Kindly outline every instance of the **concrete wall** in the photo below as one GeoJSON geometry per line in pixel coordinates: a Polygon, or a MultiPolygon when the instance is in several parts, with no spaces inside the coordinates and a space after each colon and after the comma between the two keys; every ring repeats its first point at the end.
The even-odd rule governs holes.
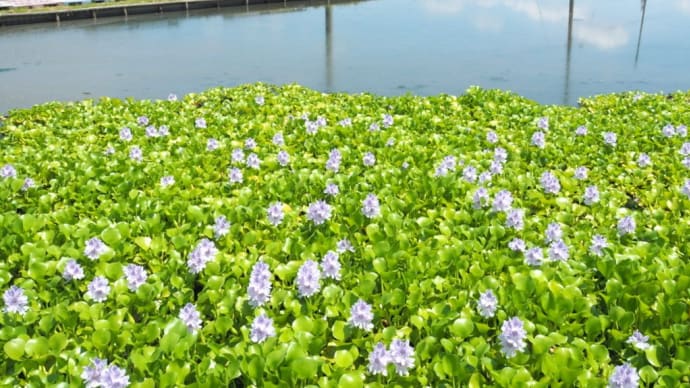
{"type": "MultiPolygon", "coordinates": [[[[196,9],[247,6],[265,4],[304,3],[305,4],[323,4],[327,1],[283,0],[192,0],[188,1],[173,1],[162,3],[153,3],[133,5],[120,5],[116,3],[104,4],[100,7],[78,9],[76,5],[74,10],[62,10],[16,14],[0,15],[0,27],[5,26],[24,24],[54,22],[60,22],[72,20],[134,15],[181,11],[196,9]]],[[[331,3],[349,2],[336,0],[331,3]]]]}

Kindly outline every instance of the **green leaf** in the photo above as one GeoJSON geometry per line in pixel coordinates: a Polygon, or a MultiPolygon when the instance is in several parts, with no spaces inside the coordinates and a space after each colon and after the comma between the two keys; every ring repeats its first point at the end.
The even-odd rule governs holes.
{"type": "Polygon", "coordinates": [[[25,345],[25,341],[20,338],[14,338],[4,344],[4,352],[9,358],[17,361],[21,360],[24,353],[25,345]]]}
{"type": "Polygon", "coordinates": [[[354,360],[352,356],[348,350],[339,350],[335,352],[334,360],[336,365],[341,368],[347,368],[351,366],[353,364],[354,360]]]}

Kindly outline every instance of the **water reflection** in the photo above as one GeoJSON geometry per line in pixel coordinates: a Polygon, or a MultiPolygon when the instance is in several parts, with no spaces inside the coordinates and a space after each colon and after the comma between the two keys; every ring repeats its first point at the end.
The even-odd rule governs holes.
{"type": "Polygon", "coordinates": [[[220,85],[227,86],[259,81],[281,84],[295,82],[323,91],[368,92],[390,95],[412,92],[418,94],[461,93],[470,85],[512,90],[541,102],[574,104],[579,96],[633,89],[652,91],[690,89],[690,75],[685,64],[690,60],[690,11],[690,0],[680,0],[646,7],[646,1],[626,0],[605,3],[594,0],[374,0],[361,2],[332,0],[291,3],[248,8],[199,10],[170,14],[65,22],[58,28],[53,24],[0,29],[0,69],[14,69],[0,72],[0,110],[52,100],[82,99],[82,93],[120,97],[161,98],[172,92],[182,94],[220,85]]]}

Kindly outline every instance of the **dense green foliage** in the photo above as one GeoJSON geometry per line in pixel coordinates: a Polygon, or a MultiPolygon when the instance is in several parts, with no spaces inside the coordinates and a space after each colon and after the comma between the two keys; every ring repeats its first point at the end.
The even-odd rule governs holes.
{"type": "Polygon", "coordinates": [[[690,383],[690,330],[689,199],[681,191],[689,174],[679,150],[686,139],[662,135],[664,125],[690,124],[690,95],[611,95],[582,100],[580,107],[544,106],[505,92],[471,89],[463,96],[387,98],[369,95],[323,94],[296,86],[273,87],[261,84],[188,95],[178,101],[101,100],[97,102],[53,103],[11,112],[0,125],[0,165],[12,164],[17,177],[0,178],[0,293],[19,285],[28,297],[27,314],[4,312],[0,316],[0,384],[10,386],[63,386],[83,384],[81,373],[95,356],[124,367],[133,386],[384,386],[518,386],[523,384],[605,386],[615,366],[628,362],[639,371],[640,383],[673,386],[690,383]],[[461,162],[483,172],[489,170],[496,146],[508,153],[502,172],[485,185],[492,199],[501,190],[509,190],[525,217],[523,230],[506,227],[505,213],[473,208],[473,195],[480,185],[463,179],[461,162]],[[320,292],[308,298],[298,296],[295,280],[298,269],[308,259],[318,261],[342,239],[349,239],[355,251],[340,253],[342,280],[322,279],[320,292]],[[389,345],[394,338],[407,339],[415,350],[415,363],[408,376],[398,376],[391,364],[388,376],[372,375],[367,368],[369,355],[377,342],[389,345]],[[274,277],[270,302],[257,309],[248,304],[247,288],[252,267],[259,259],[267,263],[274,277]],[[527,348],[509,359],[500,350],[501,323],[515,315],[525,323],[527,348]],[[202,238],[213,239],[220,253],[196,276],[187,269],[187,257],[202,238]],[[543,233],[551,222],[560,223],[570,256],[566,261],[549,261],[543,233]],[[360,297],[374,307],[374,329],[369,332],[349,326],[350,308],[360,297]],[[257,345],[250,340],[250,324],[261,311],[273,319],[277,335],[257,345]],[[252,137],[262,166],[257,170],[231,161],[231,151],[252,137]],[[507,247],[516,236],[532,247],[545,247],[542,266],[525,265],[523,254],[507,247]],[[129,291],[122,269],[131,262],[145,267],[149,279],[135,292],[129,291]],[[333,218],[318,226],[306,218],[308,205],[322,199],[333,206],[333,218]],[[93,276],[105,276],[112,288],[106,301],[98,303],[84,295],[93,276]],[[177,316],[186,303],[195,303],[203,321],[200,331],[189,332],[177,316]],[[480,294],[493,289],[499,306],[493,318],[482,318],[476,306],[480,294]],[[95,261],[84,256],[85,243],[98,236],[110,249],[95,261]],[[370,220],[361,213],[362,202],[369,193],[377,194],[382,212],[370,220]],[[169,136],[148,138],[136,118],[146,115],[152,126],[169,126],[169,136]],[[266,209],[277,200],[284,203],[285,220],[277,227],[268,222],[266,209]],[[549,119],[545,148],[530,145],[540,117],[549,119]],[[548,170],[558,178],[562,189],[556,194],[544,193],[539,178],[548,170]],[[83,266],[85,278],[71,281],[62,278],[69,257],[83,266]],[[222,214],[231,222],[230,233],[215,240],[213,221],[222,214]],[[650,348],[641,351],[626,341],[636,329],[649,337],[650,348]],[[594,234],[605,236],[609,245],[600,258],[588,250],[594,234]],[[449,154],[457,157],[458,169],[437,177],[435,169],[449,154]],[[337,174],[324,167],[333,147],[342,152],[342,166],[337,174]],[[307,134],[302,114],[328,121],[316,134],[307,134]],[[634,217],[636,232],[620,237],[616,226],[623,216],[634,217]],[[586,186],[597,185],[602,200],[587,206],[582,199],[586,186]],[[245,181],[231,185],[227,172],[231,165],[242,169],[245,181]],[[368,130],[386,114],[393,115],[392,127],[368,130]],[[290,154],[290,165],[283,168],[275,158],[281,148],[290,154]],[[323,193],[328,182],[338,184],[341,193],[332,198],[323,193]],[[581,165],[590,169],[586,180],[575,179],[574,170],[581,165]],[[122,127],[131,127],[134,139],[124,142],[118,135],[122,127]],[[605,145],[602,133],[617,133],[617,146],[605,145]],[[365,152],[373,152],[377,162],[369,168],[361,162],[365,152]],[[652,165],[642,168],[636,163],[641,152],[649,154],[652,165]],[[142,149],[141,163],[129,158],[134,145],[142,149]],[[284,133],[285,147],[271,143],[276,132],[284,133]],[[207,152],[207,139],[216,138],[221,148],[207,152]],[[171,175],[176,183],[163,188],[159,179],[171,175]],[[36,187],[22,190],[26,176],[34,179],[36,187]],[[588,127],[587,136],[574,135],[578,126],[588,127]],[[486,140],[491,130],[499,137],[495,145],[486,140]],[[197,118],[205,118],[207,128],[195,128],[197,118]],[[349,117],[353,126],[337,124],[349,117]]]}

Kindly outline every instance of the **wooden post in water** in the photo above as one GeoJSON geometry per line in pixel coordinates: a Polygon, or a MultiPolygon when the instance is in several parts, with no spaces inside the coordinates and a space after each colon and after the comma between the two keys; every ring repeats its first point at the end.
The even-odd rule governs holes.
{"type": "Polygon", "coordinates": [[[634,64],[635,68],[637,67],[639,55],[641,39],[642,34],[645,15],[646,7],[646,0],[641,0],[641,4],[642,14],[641,18],[639,31],[638,36],[636,51],[634,64]]]}
{"type": "Polygon", "coordinates": [[[571,52],[572,46],[572,32],[573,22],[574,4],[574,0],[569,0],[569,9],[568,30],[567,41],[566,64],[565,75],[564,98],[563,104],[568,105],[569,95],[570,71],[571,52]]]}

